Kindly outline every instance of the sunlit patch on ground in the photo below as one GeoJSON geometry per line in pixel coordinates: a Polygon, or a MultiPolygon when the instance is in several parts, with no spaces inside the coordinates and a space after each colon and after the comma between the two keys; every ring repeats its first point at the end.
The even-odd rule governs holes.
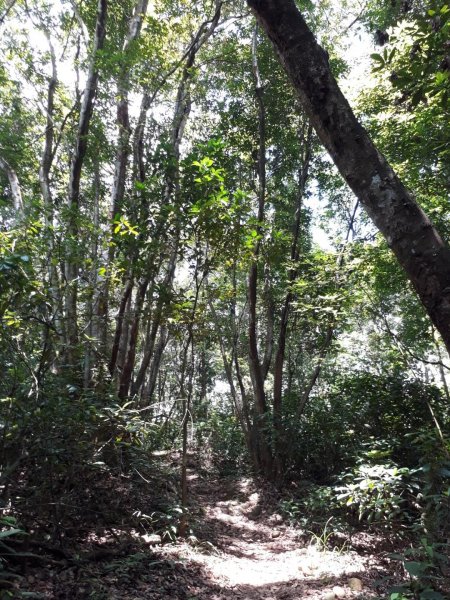
{"type": "Polygon", "coordinates": [[[202,525],[201,539],[193,538],[194,543],[166,549],[165,553],[174,556],[182,556],[202,567],[212,583],[219,586],[223,592],[217,596],[220,600],[230,598],[254,600],[259,599],[284,598],[288,599],[313,598],[328,600],[335,598],[373,597],[363,582],[369,561],[355,552],[323,550],[312,544],[305,544],[300,531],[283,522],[280,515],[267,513],[262,496],[254,491],[251,480],[242,480],[235,488],[235,496],[225,485],[208,496],[202,496],[202,525]]]}
{"type": "Polygon", "coordinates": [[[327,576],[337,578],[347,574],[364,570],[364,563],[358,556],[351,557],[347,554],[342,556],[329,552],[317,552],[311,548],[285,551],[274,554],[271,548],[264,548],[256,543],[249,542],[245,548],[245,543],[238,546],[245,556],[238,557],[232,556],[213,556],[197,555],[197,559],[207,568],[214,580],[234,586],[243,585],[259,586],[284,582],[301,579],[326,579],[327,576]]]}

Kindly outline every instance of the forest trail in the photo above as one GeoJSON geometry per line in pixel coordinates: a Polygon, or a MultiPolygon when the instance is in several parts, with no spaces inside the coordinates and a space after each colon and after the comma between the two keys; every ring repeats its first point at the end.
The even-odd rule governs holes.
{"type": "MultiPolygon", "coordinates": [[[[340,550],[326,550],[311,542],[311,534],[305,536],[306,532],[287,523],[276,510],[277,504],[274,493],[249,478],[201,479],[197,473],[191,472],[189,476],[191,496],[190,501],[195,517],[192,523],[193,536],[186,543],[163,547],[163,554],[169,558],[183,561],[185,565],[201,566],[202,580],[190,582],[187,596],[179,595],[190,600],[257,600],[299,600],[303,598],[330,600],[336,598],[374,598],[373,581],[381,576],[382,568],[370,554],[362,555],[345,549],[344,544],[340,550]]],[[[158,599],[165,596],[151,596],[158,599]]]]}
{"type": "MultiPolygon", "coordinates": [[[[387,564],[377,552],[375,538],[360,538],[357,551],[348,549],[344,539],[338,541],[335,549],[325,549],[317,545],[317,537],[284,519],[279,510],[279,496],[267,483],[248,477],[217,477],[196,468],[189,470],[189,536],[184,540],[153,546],[142,533],[128,527],[104,529],[102,533],[85,535],[68,561],[51,561],[29,567],[22,587],[31,598],[54,600],[226,600],[325,600],[348,599],[369,600],[379,597],[375,590],[375,581],[386,575],[387,564]]],[[[116,486],[116,493],[124,492],[116,486]]]]}

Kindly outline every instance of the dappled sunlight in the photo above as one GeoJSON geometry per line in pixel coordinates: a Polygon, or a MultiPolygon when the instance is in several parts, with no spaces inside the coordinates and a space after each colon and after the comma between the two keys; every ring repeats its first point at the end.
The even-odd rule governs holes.
{"type": "MultiPolygon", "coordinates": [[[[370,568],[368,560],[354,552],[324,549],[311,543],[305,543],[304,532],[284,521],[281,515],[276,512],[276,505],[265,497],[264,492],[255,492],[255,482],[250,479],[235,482],[232,487],[225,481],[215,480],[212,492],[198,496],[195,486],[191,491],[195,500],[201,502],[201,529],[189,540],[178,546],[164,549],[164,554],[173,558],[181,555],[199,566],[212,586],[219,586],[221,593],[216,598],[268,599],[277,598],[295,599],[308,597],[326,600],[337,597],[347,598],[356,597],[364,587],[362,581],[370,568]],[[353,587],[352,581],[357,583],[357,590],[353,587]]],[[[364,597],[371,598],[366,588],[364,597]]],[[[198,481],[198,490],[202,490],[201,481],[198,481]]]]}
{"type": "Polygon", "coordinates": [[[311,547],[303,549],[288,550],[275,554],[271,547],[262,547],[258,544],[248,543],[246,548],[242,548],[242,541],[236,541],[241,550],[249,555],[245,557],[239,557],[227,555],[214,556],[201,554],[196,554],[196,560],[205,566],[214,581],[224,583],[231,586],[250,585],[255,587],[303,579],[322,579],[326,582],[330,578],[337,578],[364,570],[364,561],[356,555],[344,554],[340,555],[334,552],[319,552],[311,547]]]}

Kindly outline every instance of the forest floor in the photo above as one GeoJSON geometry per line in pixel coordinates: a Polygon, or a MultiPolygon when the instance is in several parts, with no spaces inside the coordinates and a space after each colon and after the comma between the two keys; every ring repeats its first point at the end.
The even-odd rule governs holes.
{"type": "Polygon", "coordinates": [[[298,600],[302,599],[333,600],[337,598],[371,599],[379,597],[375,588],[378,582],[393,570],[393,562],[384,557],[393,549],[388,540],[359,533],[349,543],[342,539],[331,549],[318,544],[319,538],[286,521],[279,512],[279,496],[275,490],[250,477],[235,477],[219,478],[191,468],[188,475],[190,495],[190,535],[185,541],[154,546],[152,538],[136,531],[105,528],[102,535],[90,534],[76,553],[77,560],[49,560],[48,564],[28,566],[20,588],[27,591],[29,598],[115,600],[170,600],[298,600]]]}
{"type": "Polygon", "coordinates": [[[345,539],[340,542],[341,547],[330,549],[322,548],[320,539],[285,521],[280,513],[276,493],[250,478],[201,480],[196,473],[191,473],[191,489],[197,510],[200,527],[193,526],[195,538],[181,545],[164,547],[164,555],[175,560],[181,559],[188,565],[198,565],[202,570],[203,580],[190,583],[187,598],[202,600],[258,600],[283,600],[353,598],[366,599],[378,597],[373,587],[374,582],[386,574],[386,564],[373,555],[375,539],[367,540],[364,547],[363,536],[359,541],[359,551],[346,549],[345,539]],[[204,588],[205,582],[214,585],[214,590],[204,588]]]}

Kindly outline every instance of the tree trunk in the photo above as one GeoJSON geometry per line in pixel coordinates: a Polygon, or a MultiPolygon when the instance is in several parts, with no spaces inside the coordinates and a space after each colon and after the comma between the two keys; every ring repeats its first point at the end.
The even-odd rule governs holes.
{"type": "Polygon", "coordinates": [[[120,399],[125,399],[128,395],[130,385],[135,362],[137,343],[142,310],[144,305],[145,297],[149,283],[149,279],[145,278],[140,281],[136,296],[134,306],[134,313],[132,318],[127,347],[126,359],[121,373],[119,387],[118,395],[120,399]]]}
{"type": "MultiPolygon", "coordinates": [[[[91,255],[93,262],[93,267],[90,274],[89,288],[86,303],[87,333],[88,337],[84,360],[84,382],[83,386],[85,390],[92,386],[93,372],[96,365],[95,356],[98,356],[100,347],[99,340],[99,332],[98,303],[101,302],[101,294],[98,290],[98,256],[100,216],[100,203],[101,191],[100,170],[98,162],[96,161],[93,185],[93,198],[94,202],[93,211],[93,224],[94,226],[91,250],[91,255]]],[[[101,362],[97,358],[97,363],[101,362]]]]}
{"type": "Polygon", "coordinates": [[[357,120],[337,84],[331,72],[326,52],[319,46],[293,0],[247,0],[275,48],[282,63],[296,90],[305,111],[308,115],[317,133],[342,175],[388,243],[408,277],[450,352],[450,250],[415,200],[374,145],[365,130],[357,120]]]}
{"type": "Polygon", "coordinates": [[[171,292],[176,266],[178,247],[178,238],[174,242],[174,247],[170,258],[167,272],[160,289],[157,305],[152,316],[152,323],[150,331],[144,351],[143,357],[135,379],[131,385],[131,395],[137,395],[145,380],[146,373],[154,354],[155,343],[161,323],[163,312],[171,292]]]}
{"type": "Polygon", "coordinates": [[[15,210],[18,215],[23,212],[23,203],[20,185],[19,180],[15,171],[6,160],[0,157],[0,167],[5,173],[8,178],[13,204],[15,210]]]}
{"type": "Polygon", "coordinates": [[[294,267],[299,258],[299,246],[301,230],[303,200],[308,176],[311,157],[312,135],[312,127],[308,124],[307,134],[302,136],[304,144],[304,150],[300,168],[298,172],[298,180],[297,202],[290,255],[291,265],[288,276],[288,287],[281,312],[277,351],[275,355],[273,393],[273,421],[275,440],[275,460],[277,471],[278,478],[284,469],[284,455],[286,447],[283,433],[282,405],[283,391],[283,380],[288,323],[291,304],[294,297],[292,286],[298,275],[298,268],[294,267]]]}
{"type": "MultiPolygon", "coordinates": [[[[246,405],[246,400],[245,391],[241,377],[238,378],[240,393],[240,398],[233,380],[233,362],[236,355],[236,337],[233,332],[233,341],[231,344],[231,355],[228,359],[226,344],[229,344],[229,341],[225,339],[218,316],[214,307],[214,303],[210,300],[209,306],[213,320],[217,333],[217,337],[221,353],[224,370],[229,386],[235,414],[239,421],[246,443],[249,454],[253,457],[254,451],[251,442],[251,423],[249,417],[248,407],[246,405]]],[[[234,320],[234,309],[233,311],[233,322],[234,320]]]]}
{"type": "Polygon", "coordinates": [[[202,285],[207,274],[205,271],[199,279],[199,265],[197,260],[194,276],[195,291],[190,318],[187,325],[188,334],[183,349],[180,371],[180,384],[179,395],[182,400],[182,410],[183,414],[182,429],[182,453],[181,476],[181,514],[178,533],[180,537],[185,537],[187,532],[187,509],[188,493],[187,470],[188,432],[188,422],[191,415],[194,362],[194,328],[200,292],[202,285]],[[188,365],[188,357],[190,349],[190,365],[188,365]]]}
{"type": "Polygon", "coordinates": [[[80,203],[80,185],[82,169],[87,151],[88,137],[99,76],[97,54],[104,46],[106,31],[107,0],[98,0],[96,26],[94,43],[90,59],[89,69],[80,112],[78,127],[72,159],[69,177],[68,203],[69,213],[67,228],[68,232],[67,240],[68,244],[65,265],[66,289],[65,307],[66,309],[67,347],[68,367],[78,367],[78,357],[79,343],[77,315],[78,281],[78,258],[75,248],[79,233],[78,229],[79,225],[78,218],[80,203]]]}
{"type": "Polygon", "coordinates": [[[129,66],[126,61],[135,41],[139,38],[144,18],[147,10],[148,0],[137,0],[132,16],[129,23],[129,29],[122,50],[125,63],[122,67],[117,86],[117,94],[118,98],[117,109],[118,137],[114,179],[110,202],[110,217],[113,220],[117,212],[120,210],[124,195],[128,158],[130,150],[129,143],[131,132],[129,117],[129,109],[128,92],[130,76],[130,71],[129,66]]]}
{"type": "Polygon", "coordinates": [[[258,118],[258,162],[257,167],[258,183],[257,239],[253,252],[253,256],[248,278],[248,294],[249,316],[248,330],[249,342],[249,364],[255,403],[253,432],[257,439],[255,442],[257,447],[258,461],[264,474],[271,479],[272,473],[272,457],[266,431],[268,410],[264,385],[264,375],[258,349],[257,322],[258,259],[260,254],[261,238],[263,233],[266,187],[266,114],[264,102],[264,91],[260,75],[257,57],[257,29],[255,28],[252,45],[252,63],[258,118]]]}
{"type": "MultiPolygon", "coordinates": [[[[180,149],[191,108],[190,88],[192,83],[193,73],[193,67],[199,50],[209,39],[217,26],[220,16],[222,1],[216,0],[215,12],[211,20],[201,24],[193,41],[184,57],[185,63],[177,92],[175,108],[172,124],[170,149],[171,155],[170,165],[166,173],[163,200],[165,205],[178,200],[180,193],[179,173],[180,149]]],[[[160,296],[155,314],[147,348],[145,350],[143,359],[135,380],[131,386],[131,395],[138,393],[145,380],[145,375],[153,355],[155,343],[160,326],[161,317],[167,298],[160,296]]],[[[145,125],[145,116],[152,100],[146,93],[142,100],[137,130],[134,142],[135,172],[142,179],[145,175],[142,159],[143,132],[145,125]]],[[[169,292],[174,279],[179,247],[180,233],[178,224],[172,238],[172,249],[169,261],[167,273],[162,287],[169,292]]],[[[157,373],[154,369],[158,370],[164,345],[160,347],[161,355],[152,363],[153,377],[156,382],[157,373]]],[[[161,217],[157,227],[157,235],[163,235],[166,223],[161,217]]]]}
{"type": "Polygon", "coordinates": [[[164,350],[167,344],[169,338],[168,331],[167,327],[165,325],[161,327],[160,333],[160,337],[158,343],[155,348],[149,374],[148,383],[146,393],[148,402],[150,402],[153,396],[156,385],[157,379],[159,373],[161,362],[164,350]]]}
{"type": "MultiPolygon", "coordinates": [[[[55,94],[58,84],[56,56],[50,33],[46,26],[42,25],[48,43],[51,65],[51,74],[48,82],[47,93],[45,139],[39,169],[39,182],[44,205],[43,210],[46,227],[46,237],[48,257],[47,270],[48,281],[49,305],[51,313],[51,320],[60,339],[65,339],[65,325],[62,312],[63,299],[61,293],[60,276],[56,265],[52,259],[55,254],[54,234],[53,230],[54,222],[54,202],[51,188],[50,175],[58,143],[55,139],[55,94]]],[[[49,352],[53,365],[54,370],[59,370],[58,360],[59,346],[54,344],[53,340],[49,339],[49,344],[53,352],[49,352]]]]}
{"type": "Polygon", "coordinates": [[[120,344],[123,331],[126,309],[130,299],[134,285],[133,280],[129,279],[126,283],[122,295],[116,320],[116,325],[114,337],[108,369],[112,378],[114,376],[116,368],[120,344]]]}

